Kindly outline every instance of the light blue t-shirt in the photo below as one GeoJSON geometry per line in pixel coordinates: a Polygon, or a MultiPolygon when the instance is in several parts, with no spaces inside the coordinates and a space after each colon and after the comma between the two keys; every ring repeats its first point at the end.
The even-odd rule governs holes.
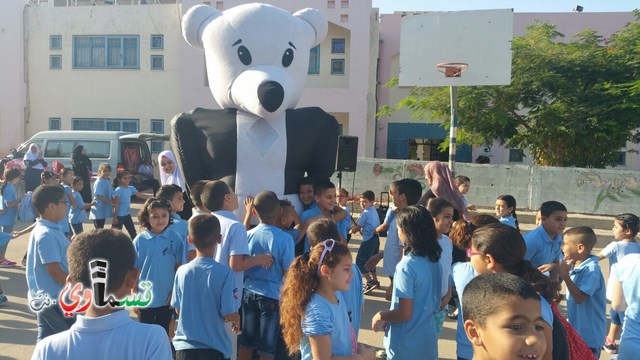
{"type": "Polygon", "coordinates": [[[378,214],[376,210],[373,206],[371,206],[362,212],[357,224],[362,227],[362,234],[363,242],[367,241],[373,237],[375,233],[375,229],[380,225],[380,222],[378,214]]]}
{"type": "Polygon", "coordinates": [[[385,223],[390,226],[391,223],[394,222],[395,218],[397,214],[397,210],[396,212],[390,205],[385,215],[384,222],[385,223]]]}
{"type": "Polygon", "coordinates": [[[384,273],[389,276],[393,276],[396,268],[396,266],[402,257],[403,245],[398,235],[397,230],[397,226],[394,215],[392,221],[388,223],[389,225],[386,241],[384,246],[384,250],[383,257],[384,257],[383,268],[384,273]]]}
{"type": "Polygon", "coordinates": [[[120,200],[119,202],[117,216],[125,216],[130,215],[131,199],[132,196],[137,195],[138,191],[134,186],[122,187],[118,186],[115,190],[113,194],[114,197],[118,197],[120,200]]]}
{"type": "Polygon", "coordinates": [[[622,258],[629,254],[635,254],[640,253],[640,243],[634,242],[619,241],[615,241],[610,243],[602,249],[601,254],[609,259],[610,268],[618,262],[622,258]]]}
{"type": "Polygon", "coordinates": [[[339,232],[343,238],[344,239],[346,240],[349,231],[351,227],[351,217],[349,208],[346,206],[341,208],[346,211],[347,215],[344,219],[340,221],[336,224],[338,227],[339,232]]]}
{"type": "Polygon", "coordinates": [[[113,217],[113,212],[112,203],[106,203],[100,200],[97,195],[100,195],[111,200],[113,195],[113,189],[110,183],[109,179],[105,179],[100,177],[94,182],[94,196],[93,198],[97,205],[92,206],[90,213],[90,219],[104,219],[113,217]]]}
{"type": "Polygon", "coordinates": [[[340,292],[345,300],[349,316],[357,339],[359,335],[359,331],[362,314],[362,309],[364,302],[364,296],[362,290],[363,283],[362,282],[362,275],[355,262],[352,266],[353,276],[350,285],[349,290],[340,292]]]}
{"type": "Polygon", "coordinates": [[[499,219],[500,223],[511,226],[511,227],[516,228],[516,220],[513,216],[509,216],[507,217],[502,217],[499,219]]]}
{"type": "Polygon", "coordinates": [[[410,320],[399,323],[387,323],[383,341],[387,355],[387,359],[437,359],[438,355],[438,348],[434,314],[439,310],[442,275],[442,271],[439,263],[431,261],[427,258],[411,253],[404,256],[397,266],[394,276],[391,310],[398,308],[400,299],[413,299],[412,314],[410,320]]]}
{"type": "Polygon", "coordinates": [[[330,335],[331,343],[331,352],[332,356],[351,356],[353,352],[351,341],[351,330],[349,322],[348,311],[344,300],[341,293],[337,292],[336,297],[338,303],[334,304],[316,293],[312,294],[310,302],[306,305],[304,317],[302,319],[302,331],[303,335],[300,344],[301,356],[301,360],[313,360],[309,337],[314,336],[319,336],[330,335]]]}
{"type": "Polygon", "coordinates": [[[619,260],[618,264],[614,268],[615,273],[622,286],[624,296],[627,306],[619,348],[618,357],[619,360],[627,360],[636,359],[640,353],[640,254],[630,254],[619,260]]]}
{"type": "Polygon", "coordinates": [[[72,232],[69,222],[69,217],[71,210],[71,203],[69,197],[72,191],[71,187],[68,185],[62,185],[65,191],[65,200],[66,210],[67,216],[59,221],[58,223],[61,227],[61,229],[63,233],[68,234],[72,232]]]}
{"type": "MultiPolygon", "coordinates": [[[[225,210],[220,210],[213,213],[218,219],[220,223],[221,233],[222,238],[221,243],[216,246],[214,258],[220,264],[229,266],[231,256],[238,255],[249,255],[247,232],[243,224],[241,224],[233,213],[225,210]]],[[[236,286],[241,293],[244,286],[244,271],[234,271],[236,286]]],[[[236,305],[237,310],[240,307],[242,294],[240,296],[237,300],[236,305]]]]}
{"type": "Polygon", "coordinates": [[[183,219],[176,213],[172,212],[171,215],[172,220],[172,224],[167,228],[176,232],[181,238],[183,242],[184,256],[182,261],[183,265],[187,263],[189,258],[188,253],[197,249],[194,244],[189,243],[188,238],[188,222],[183,219]]]}
{"type": "Polygon", "coordinates": [[[273,254],[273,265],[267,268],[255,266],[245,271],[244,288],[249,291],[275,300],[279,299],[279,295],[285,273],[288,269],[294,259],[294,245],[291,240],[291,236],[275,226],[261,223],[253,229],[247,232],[247,236],[249,243],[249,251],[251,255],[273,254]]]}
{"type": "Polygon", "coordinates": [[[598,263],[598,257],[592,255],[577,267],[569,271],[571,279],[581,292],[585,293],[589,297],[581,304],[576,303],[570,292],[567,292],[567,319],[589,347],[598,349],[603,345],[606,331],[606,300],[605,296],[606,290],[604,279],[598,263]]]}
{"type": "Polygon", "coordinates": [[[173,340],[173,344],[176,350],[199,349],[214,349],[223,353],[226,358],[230,358],[232,351],[232,345],[225,329],[224,316],[236,312],[235,298],[239,296],[233,273],[229,267],[219,264],[213,258],[197,257],[191,262],[180,267],[176,272],[172,293],[171,306],[180,311],[180,317],[173,340]]]}
{"type": "Polygon", "coordinates": [[[49,273],[46,268],[46,264],[55,263],[59,263],[62,270],[68,273],[67,250],[69,245],[69,241],[61,230],[59,224],[40,218],[36,220],[36,225],[30,234],[27,253],[26,277],[29,291],[28,297],[30,301],[38,292],[42,292],[48,295],[52,300],[57,298],[64,285],[56,281],[49,273]]]}
{"type": "Polygon", "coordinates": [[[69,216],[69,220],[71,224],[77,224],[82,223],[88,220],[87,214],[84,209],[84,201],[80,192],[72,192],[72,195],[75,201],[76,206],[70,210],[69,216]]]}
{"type": "Polygon", "coordinates": [[[153,299],[149,305],[149,309],[163,306],[168,304],[168,297],[171,293],[176,269],[182,262],[184,254],[183,242],[179,235],[174,231],[166,228],[161,234],[156,234],[148,230],[146,230],[136,236],[133,242],[134,247],[137,254],[136,264],[136,268],[140,270],[140,281],[151,281],[153,285],[152,288],[153,299]]]}
{"type": "MultiPolygon", "coordinates": [[[[452,265],[451,277],[455,285],[458,298],[458,304],[463,304],[462,303],[462,297],[464,289],[471,280],[477,276],[477,275],[470,262],[459,262],[452,265]]],[[[463,310],[461,305],[458,308],[458,312],[456,336],[457,349],[456,352],[458,358],[469,359],[469,360],[473,358],[473,348],[464,330],[463,310]]]]}
{"type": "Polygon", "coordinates": [[[542,225],[541,225],[524,235],[525,244],[526,244],[525,260],[529,260],[535,267],[556,262],[562,258],[561,246],[562,242],[562,236],[558,235],[552,239],[549,236],[542,225]]]}
{"type": "Polygon", "coordinates": [[[11,182],[7,182],[5,186],[4,192],[0,196],[0,209],[5,210],[5,213],[0,215],[0,226],[11,226],[15,224],[16,220],[17,212],[18,208],[18,204],[12,207],[8,207],[8,202],[15,202],[17,199],[17,195],[15,187],[11,182]]]}

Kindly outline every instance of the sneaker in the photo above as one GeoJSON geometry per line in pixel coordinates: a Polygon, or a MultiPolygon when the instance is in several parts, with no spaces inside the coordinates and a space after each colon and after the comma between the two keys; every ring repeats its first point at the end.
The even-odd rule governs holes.
{"type": "Polygon", "coordinates": [[[374,290],[380,287],[380,285],[379,281],[371,281],[367,282],[366,286],[363,291],[363,294],[368,294],[374,290]]]}
{"type": "Polygon", "coordinates": [[[0,268],[9,268],[14,267],[16,266],[16,262],[11,261],[5,258],[5,259],[0,260],[0,268]]]}
{"type": "Polygon", "coordinates": [[[446,315],[449,319],[456,320],[457,320],[458,316],[458,310],[459,309],[455,308],[451,310],[449,310],[447,311],[446,315]]]}
{"type": "Polygon", "coordinates": [[[0,306],[3,305],[4,305],[8,302],[8,298],[2,293],[0,293],[0,306]]]}
{"type": "Polygon", "coordinates": [[[376,359],[379,360],[386,360],[387,358],[386,351],[384,349],[376,351],[375,356],[376,359]]]}
{"type": "Polygon", "coordinates": [[[613,342],[607,337],[605,340],[605,342],[602,348],[604,350],[608,353],[611,354],[617,354],[618,352],[618,348],[614,340],[613,342]]]}

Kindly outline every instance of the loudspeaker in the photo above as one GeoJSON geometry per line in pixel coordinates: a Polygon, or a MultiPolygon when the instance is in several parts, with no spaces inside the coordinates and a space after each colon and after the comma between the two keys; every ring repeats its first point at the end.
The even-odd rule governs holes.
{"type": "Polygon", "coordinates": [[[336,164],[336,171],[352,172],[356,172],[357,159],[358,137],[354,136],[344,136],[340,135],[338,139],[337,159],[336,164]]]}

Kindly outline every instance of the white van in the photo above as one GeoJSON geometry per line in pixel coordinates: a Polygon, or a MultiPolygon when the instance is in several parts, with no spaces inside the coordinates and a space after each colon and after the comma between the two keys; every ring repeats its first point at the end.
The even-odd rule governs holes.
{"type": "Polygon", "coordinates": [[[101,163],[109,163],[114,171],[128,170],[135,173],[138,167],[147,157],[154,163],[147,141],[167,141],[170,136],[162,134],[151,134],[108,131],[63,131],[44,131],[36,134],[12,152],[12,159],[21,160],[31,144],[37,144],[44,156],[45,160],[50,166],[54,160],[59,160],[65,167],[71,167],[71,159],[74,148],[78,145],[83,145],[89,158],[92,162],[92,170],[95,175],[101,163]]]}

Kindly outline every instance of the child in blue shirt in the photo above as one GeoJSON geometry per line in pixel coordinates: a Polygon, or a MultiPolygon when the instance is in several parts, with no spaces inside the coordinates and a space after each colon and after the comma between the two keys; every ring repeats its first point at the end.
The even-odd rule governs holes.
{"type": "Polygon", "coordinates": [[[321,359],[331,358],[373,360],[375,356],[374,349],[359,346],[351,334],[347,307],[340,291],[348,291],[352,276],[352,258],[349,248],[331,238],[313,247],[309,253],[299,256],[295,259],[286,275],[281,294],[281,320],[284,338],[289,354],[293,354],[300,350],[302,360],[321,359]]]}
{"type": "Polygon", "coordinates": [[[84,186],[84,182],[82,178],[76,175],[73,180],[72,187],[72,191],[71,195],[74,200],[74,205],[73,205],[69,214],[69,221],[73,230],[74,230],[76,236],[83,232],[83,223],[88,220],[86,210],[90,208],[94,203],[84,203],[81,192],[84,186]]]}
{"type": "Polygon", "coordinates": [[[604,279],[598,263],[598,257],[590,253],[598,240],[592,229],[586,226],[580,226],[568,230],[564,233],[562,250],[565,256],[559,267],[559,274],[566,284],[568,292],[567,297],[567,316],[568,320],[589,347],[597,359],[600,355],[601,349],[604,344],[606,327],[606,291],[604,279]]]}
{"type": "Polygon", "coordinates": [[[519,230],[519,224],[517,219],[516,208],[516,201],[514,197],[510,195],[501,195],[497,197],[495,207],[495,212],[500,222],[513,227],[519,230]]]}
{"type": "Polygon", "coordinates": [[[98,177],[94,184],[94,189],[93,187],[95,205],[92,206],[90,213],[90,218],[93,222],[95,228],[104,228],[105,220],[113,217],[112,199],[113,191],[109,180],[112,169],[108,163],[103,163],[99,165],[98,173],[98,177]]]}
{"type": "Polygon", "coordinates": [[[250,255],[272,254],[274,263],[268,267],[253,267],[245,271],[244,292],[241,309],[242,313],[242,332],[238,338],[239,347],[238,360],[251,360],[253,350],[257,349],[259,356],[267,358],[274,358],[276,353],[276,345],[280,332],[279,295],[284,275],[294,258],[294,246],[289,235],[282,231],[275,225],[280,213],[280,204],[276,194],[271,191],[262,191],[254,199],[253,215],[257,215],[261,223],[248,233],[250,255]]]}
{"type": "Polygon", "coordinates": [[[171,205],[171,216],[172,222],[169,226],[169,228],[177,233],[183,241],[185,253],[184,252],[183,263],[186,263],[195,257],[195,246],[187,241],[188,231],[188,222],[180,217],[179,213],[183,212],[185,203],[184,196],[182,189],[180,186],[173,184],[168,184],[160,187],[159,191],[157,193],[157,198],[167,200],[171,205]]]}
{"type": "MultiPolygon", "coordinates": [[[[30,234],[27,253],[26,277],[29,291],[28,296],[28,301],[45,296],[52,300],[58,299],[59,294],[66,282],[68,272],[67,249],[70,243],[61,230],[57,222],[66,217],[65,191],[62,187],[55,185],[42,185],[35,190],[32,197],[33,204],[40,216],[36,221],[36,225],[30,234]]],[[[37,340],[39,341],[50,335],[66,330],[73,324],[74,319],[64,317],[60,307],[56,305],[44,308],[36,313],[38,326],[37,340]]]]}
{"type": "MultiPolygon", "coordinates": [[[[615,275],[612,269],[617,262],[628,254],[636,253],[640,253],[640,244],[636,241],[635,237],[640,230],[640,220],[635,214],[625,213],[617,216],[614,220],[613,233],[615,241],[610,243],[597,255],[600,261],[609,257],[609,280],[607,283],[607,299],[612,300],[610,295],[613,291],[613,286],[615,275]]],[[[615,340],[619,335],[624,319],[624,312],[620,313],[611,308],[610,313],[611,324],[603,349],[609,353],[613,354],[617,354],[617,348],[615,340]]]]}
{"type": "Polygon", "coordinates": [[[201,214],[191,218],[189,222],[189,241],[196,246],[196,258],[178,269],[175,277],[171,302],[174,309],[180,316],[173,342],[176,352],[176,359],[203,359],[222,360],[230,358],[232,353],[231,342],[226,333],[225,322],[231,322],[237,330],[239,326],[239,316],[235,304],[234,294],[237,292],[233,273],[229,267],[218,263],[213,259],[215,248],[220,240],[220,223],[215,216],[208,214],[201,214]]]}
{"type": "MultiPolygon", "coordinates": [[[[2,212],[0,215],[0,231],[4,232],[8,234],[12,233],[13,227],[16,221],[17,211],[20,201],[18,200],[15,185],[20,179],[20,170],[16,169],[7,169],[4,173],[4,182],[0,188],[0,209],[2,212]]],[[[0,268],[12,267],[16,265],[16,263],[5,258],[8,243],[5,244],[0,246],[0,268]]]]}
{"type": "Polygon", "coordinates": [[[351,234],[354,234],[362,230],[362,242],[359,248],[356,258],[356,264],[367,281],[363,291],[366,295],[381,285],[377,278],[376,269],[367,270],[364,265],[371,257],[379,252],[379,238],[375,231],[380,224],[380,220],[376,210],[373,206],[375,201],[375,196],[372,191],[368,190],[363,192],[360,198],[360,204],[363,210],[357,224],[352,227],[351,234]]]}
{"type": "Polygon", "coordinates": [[[349,192],[343,188],[339,188],[337,195],[337,202],[340,207],[346,212],[346,216],[345,221],[340,221],[341,226],[339,230],[340,235],[344,238],[348,244],[352,236],[349,231],[351,227],[351,223],[352,219],[347,203],[349,199],[349,192]]]}
{"type": "Polygon", "coordinates": [[[277,226],[282,230],[287,233],[292,237],[295,247],[303,239],[305,234],[301,230],[300,219],[293,206],[288,200],[280,200],[280,204],[281,212],[280,216],[277,222],[277,226]],[[293,227],[290,225],[295,224],[293,227]]]}
{"type": "Polygon", "coordinates": [[[169,326],[173,312],[169,304],[176,270],[182,263],[184,255],[184,242],[176,232],[168,228],[171,221],[171,206],[169,202],[163,199],[149,198],[145,203],[138,217],[141,227],[146,229],[135,237],[133,242],[137,255],[136,268],[140,270],[140,281],[150,281],[153,285],[153,297],[151,303],[145,308],[136,310],[139,316],[140,322],[161,325],[169,335],[169,326]]]}
{"type": "Polygon", "coordinates": [[[394,276],[394,287],[390,310],[378,312],[371,320],[371,326],[374,331],[385,330],[384,341],[387,359],[399,358],[404,359],[438,359],[438,350],[435,319],[434,315],[440,307],[442,272],[439,262],[442,250],[437,241],[437,232],[432,218],[428,210],[423,207],[411,206],[398,211],[396,218],[399,236],[408,250],[397,266],[394,276]]]}
{"type": "Polygon", "coordinates": [[[113,204],[114,210],[112,223],[116,228],[120,229],[124,226],[132,239],[136,237],[137,233],[131,216],[131,198],[135,196],[142,199],[146,199],[150,197],[149,195],[139,192],[135,187],[129,185],[131,180],[131,174],[126,171],[122,171],[121,173],[117,174],[113,181],[113,204]]]}
{"type": "Polygon", "coordinates": [[[542,272],[551,277],[553,281],[558,281],[557,267],[562,256],[561,246],[562,242],[562,235],[566,226],[567,218],[567,209],[562,203],[555,201],[547,201],[542,204],[540,208],[541,218],[541,225],[526,234],[524,238],[526,245],[525,259],[529,261],[542,272]]]}
{"type": "Polygon", "coordinates": [[[612,308],[616,311],[625,313],[625,319],[618,352],[618,360],[625,360],[636,359],[640,351],[640,254],[629,254],[619,261],[613,269],[616,278],[614,281],[612,300],[612,308]]]}
{"type": "MultiPolygon", "coordinates": [[[[336,203],[336,190],[335,185],[326,179],[325,181],[318,181],[314,183],[313,188],[316,206],[310,208],[304,211],[300,217],[301,226],[301,230],[304,234],[306,228],[315,220],[322,217],[329,217],[334,221],[339,228],[345,226],[346,218],[347,213],[336,203]]],[[[308,240],[305,236],[301,244],[296,245],[296,256],[309,251],[309,245],[308,240]]],[[[340,241],[347,241],[341,238],[340,241]]]]}
{"type": "MultiPolygon", "coordinates": [[[[123,359],[149,359],[168,360],[172,359],[170,343],[163,329],[157,325],[142,324],[130,318],[129,312],[122,307],[101,306],[93,302],[83,315],[77,315],[75,323],[70,329],[48,337],[38,343],[32,356],[33,360],[80,359],[98,359],[102,358],[123,359]]],[[[110,229],[94,229],[76,237],[68,247],[69,266],[68,285],[81,284],[84,289],[93,289],[93,282],[91,264],[96,258],[107,261],[105,295],[111,295],[117,299],[125,299],[135,291],[139,273],[135,266],[136,254],[130,239],[122,232],[110,229]]]]}

